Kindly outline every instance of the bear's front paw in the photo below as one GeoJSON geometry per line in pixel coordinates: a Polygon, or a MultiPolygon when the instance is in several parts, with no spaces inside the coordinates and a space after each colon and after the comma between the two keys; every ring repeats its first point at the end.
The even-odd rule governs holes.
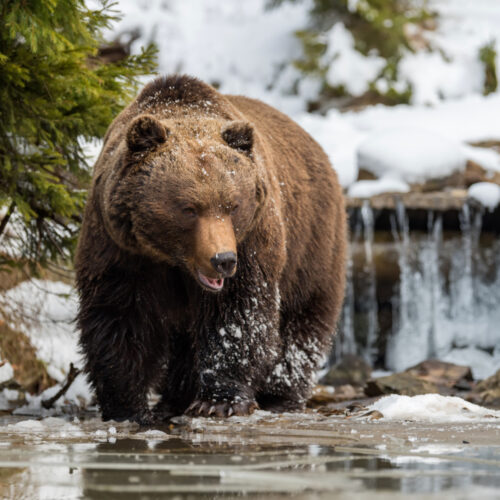
{"type": "Polygon", "coordinates": [[[255,410],[259,408],[258,404],[253,400],[240,400],[238,401],[209,401],[195,400],[188,408],[185,412],[186,415],[197,417],[201,416],[206,417],[214,416],[217,417],[244,416],[249,415],[255,410]]]}
{"type": "Polygon", "coordinates": [[[154,424],[156,420],[152,413],[149,409],[143,409],[134,412],[124,413],[119,413],[102,411],[102,420],[105,421],[113,420],[117,422],[123,422],[128,420],[130,422],[134,422],[142,426],[150,426],[154,424]]]}

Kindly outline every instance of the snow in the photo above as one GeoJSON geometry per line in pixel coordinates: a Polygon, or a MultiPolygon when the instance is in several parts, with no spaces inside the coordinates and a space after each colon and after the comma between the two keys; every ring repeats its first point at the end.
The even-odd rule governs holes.
{"type": "Polygon", "coordinates": [[[294,35],[295,31],[303,29],[311,1],[294,3],[286,2],[278,9],[267,9],[267,0],[254,0],[250,2],[207,0],[174,1],[156,0],[149,1],[121,0],[117,6],[123,14],[121,21],[114,25],[110,38],[120,35],[125,41],[132,31],[141,30],[141,38],[132,46],[137,51],[141,44],[154,39],[160,49],[159,73],[189,73],[209,83],[217,83],[224,93],[243,94],[274,103],[278,102],[290,112],[304,109],[304,99],[290,95],[291,88],[298,79],[298,72],[290,65],[284,64],[296,58],[300,51],[300,42],[294,35]]]}
{"type": "Polygon", "coordinates": [[[302,127],[317,140],[329,157],[338,175],[341,185],[348,186],[356,181],[358,173],[356,151],[359,143],[363,140],[365,133],[356,126],[351,124],[346,118],[347,115],[341,113],[337,110],[331,110],[324,116],[310,114],[304,113],[294,117],[298,123],[302,127]]]}
{"type": "Polygon", "coordinates": [[[58,383],[48,388],[40,394],[36,395],[25,394],[27,403],[23,406],[14,410],[13,414],[26,415],[35,414],[45,416],[59,413],[61,408],[68,405],[81,408],[86,408],[90,406],[93,401],[94,396],[86,377],[84,374],[79,374],[65,393],[53,405],[52,409],[43,409],[42,402],[51,398],[61,390],[62,384],[58,383]]]}
{"type": "Polygon", "coordinates": [[[399,77],[408,82],[413,90],[411,100],[413,104],[421,104],[425,105],[436,104],[444,99],[452,99],[461,97],[468,94],[481,93],[484,85],[484,72],[482,63],[478,59],[478,53],[470,53],[463,57],[459,65],[456,60],[451,60],[439,52],[423,52],[409,53],[403,59],[400,65],[399,77]]]}
{"type": "Polygon", "coordinates": [[[480,203],[490,211],[492,211],[499,205],[500,201],[500,186],[497,184],[486,182],[480,182],[474,184],[469,187],[468,192],[468,197],[474,199],[480,203]]]}
{"type": "Polygon", "coordinates": [[[356,182],[349,187],[347,192],[348,196],[355,198],[369,198],[384,193],[405,193],[410,191],[410,187],[406,182],[387,176],[374,180],[364,180],[356,182]]]}
{"type": "Polygon", "coordinates": [[[466,422],[480,420],[492,420],[500,418],[500,411],[491,410],[468,402],[459,397],[445,396],[434,394],[424,394],[426,395],[413,396],[389,395],[378,400],[368,407],[368,411],[376,411],[381,412],[385,420],[406,420],[428,422],[466,422]]]}
{"type": "Polygon", "coordinates": [[[6,361],[2,362],[0,357],[0,384],[2,384],[9,381],[10,380],[14,377],[14,372],[12,367],[10,363],[6,361]]]}
{"type": "Polygon", "coordinates": [[[294,116],[297,122],[316,139],[328,155],[339,176],[342,185],[347,188],[356,181],[359,169],[363,164],[365,151],[375,158],[370,164],[378,172],[387,174],[390,178],[408,182],[423,181],[430,178],[446,175],[455,169],[463,168],[467,159],[478,162],[485,170],[500,171],[500,155],[494,150],[470,146],[469,143],[500,138],[500,94],[493,94],[485,97],[474,95],[458,100],[441,102],[431,107],[423,105],[401,105],[390,107],[379,105],[371,106],[359,111],[341,112],[332,108],[325,116],[304,113],[294,116]]]}
{"type": "Polygon", "coordinates": [[[38,358],[46,363],[49,375],[59,382],[63,382],[70,363],[81,366],[81,360],[77,350],[78,336],[74,322],[77,309],[77,299],[75,291],[71,285],[60,282],[36,279],[31,279],[23,282],[0,295],[0,307],[11,328],[22,332],[28,336],[32,345],[36,349],[38,358]]]}
{"type": "Polygon", "coordinates": [[[359,95],[369,90],[370,83],[375,80],[378,75],[386,65],[386,60],[380,57],[373,55],[365,56],[355,49],[355,41],[353,36],[350,31],[346,28],[342,22],[336,22],[327,36],[328,49],[322,59],[329,67],[326,78],[329,85],[333,87],[344,87],[350,94],[359,95]]]}
{"type": "Polygon", "coordinates": [[[396,175],[403,181],[410,182],[421,182],[430,177],[444,177],[464,168],[466,161],[459,143],[425,130],[411,127],[400,127],[396,129],[380,130],[369,135],[358,147],[358,165],[381,177],[391,174],[396,175]]]}

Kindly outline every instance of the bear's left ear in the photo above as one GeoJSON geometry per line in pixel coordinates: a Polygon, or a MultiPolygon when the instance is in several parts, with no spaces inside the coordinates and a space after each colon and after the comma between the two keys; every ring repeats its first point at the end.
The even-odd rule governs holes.
{"type": "Polygon", "coordinates": [[[169,131],[163,124],[152,115],[148,114],[144,114],[137,117],[133,120],[127,132],[126,141],[127,139],[127,146],[132,153],[142,152],[153,149],[167,141],[169,131]]]}
{"type": "Polygon", "coordinates": [[[253,128],[249,123],[241,121],[234,121],[226,125],[222,130],[222,137],[227,144],[231,147],[247,154],[250,154],[252,150],[254,141],[254,133],[253,128]]]}

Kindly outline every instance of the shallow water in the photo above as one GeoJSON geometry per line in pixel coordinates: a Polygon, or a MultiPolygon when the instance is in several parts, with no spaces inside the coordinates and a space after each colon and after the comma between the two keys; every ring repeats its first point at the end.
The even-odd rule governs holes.
{"type": "Polygon", "coordinates": [[[168,426],[148,431],[131,424],[103,423],[95,416],[50,418],[35,422],[33,416],[0,416],[0,499],[149,499],[164,498],[191,499],[247,497],[260,499],[291,498],[430,498],[434,496],[441,498],[497,498],[500,493],[500,424],[491,421],[448,425],[372,420],[366,416],[324,415],[311,411],[305,414],[275,416],[265,412],[258,412],[250,418],[233,418],[226,420],[177,418],[168,426]]]}

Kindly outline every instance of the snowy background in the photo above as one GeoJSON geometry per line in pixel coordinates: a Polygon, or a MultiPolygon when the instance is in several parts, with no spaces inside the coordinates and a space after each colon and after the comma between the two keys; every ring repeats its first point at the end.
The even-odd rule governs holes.
{"type": "MultiPolygon", "coordinates": [[[[285,112],[300,124],[323,146],[338,173],[342,184],[350,196],[361,198],[384,192],[407,192],[413,183],[444,176],[463,168],[468,160],[474,160],[492,174],[500,171],[500,154],[493,149],[472,146],[471,143],[500,140],[500,90],[483,96],[485,72],[478,55],[480,48],[491,42],[500,54],[500,2],[496,0],[430,0],[430,8],[438,13],[436,29],[426,33],[430,48],[405,53],[400,63],[397,84],[402,89],[412,88],[410,103],[393,106],[374,105],[354,110],[329,109],[322,114],[308,112],[308,103],[318,98],[321,83],[312,77],[304,77],[293,64],[303,50],[294,32],[307,28],[310,2],[285,3],[270,10],[265,0],[119,0],[115,6],[123,15],[108,34],[108,40],[118,39],[125,43],[136,33],[139,37],[131,44],[132,52],[138,52],[142,45],[154,40],[159,49],[159,73],[187,73],[215,85],[224,93],[243,94],[260,99],[285,112]],[[359,167],[367,168],[377,175],[378,179],[358,181],[359,167]]],[[[60,283],[30,280],[5,293],[0,299],[6,318],[27,334],[53,379],[62,382],[70,363],[81,364],[76,349],[76,333],[73,321],[76,309],[76,300],[71,286],[60,283]]],[[[363,95],[373,83],[382,90],[387,84],[379,75],[383,62],[377,54],[363,55],[354,48],[354,39],[342,22],[337,22],[324,36],[329,40],[328,51],[323,57],[329,62],[328,83],[343,86],[353,96],[363,95]]],[[[487,182],[470,188],[470,195],[492,210],[500,201],[500,187],[487,182]]],[[[81,376],[73,389],[73,397],[85,402],[91,398],[81,376]]],[[[476,359],[478,375],[489,376],[498,365],[492,363],[484,369],[485,357],[476,359]]],[[[0,359],[0,382],[13,376],[11,366],[0,359]]],[[[11,391],[5,390],[0,398],[16,397],[11,391]]],[[[500,68],[500,58],[497,53],[496,64],[500,68]]]]}
{"type": "MultiPolygon", "coordinates": [[[[355,191],[358,171],[357,149],[364,144],[380,164],[381,176],[390,182],[389,190],[406,190],[406,183],[430,176],[447,175],[467,158],[481,159],[480,164],[494,171],[500,171],[500,156],[494,151],[469,147],[468,143],[500,138],[500,91],[483,97],[484,69],[478,56],[480,47],[492,42],[500,48],[500,4],[495,0],[430,0],[429,7],[439,15],[437,29],[426,33],[432,50],[408,51],[400,63],[397,86],[412,88],[411,104],[392,107],[379,105],[355,112],[342,113],[333,109],[324,116],[306,113],[307,103],[317,97],[320,82],[310,77],[304,78],[292,63],[300,57],[302,48],[294,32],[307,27],[310,2],[285,3],[278,8],[268,9],[266,0],[238,1],[197,0],[181,1],[152,0],[134,1],[121,0],[117,5],[124,15],[109,37],[120,35],[124,41],[130,33],[140,32],[141,36],[131,47],[136,51],[144,42],[155,41],[159,48],[159,73],[185,72],[217,85],[223,93],[243,94],[263,100],[291,116],[318,140],[330,157],[343,185],[355,191]],[[406,138],[416,131],[421,133],[418,144],[408,151],[406,138]],[[417,152],[419,159],[417,171],[414,166],[417,152]],[[386,147],[387,136],[392,143],[390,148],[386,147]],[[380,137],[380,149],[375,147],[380,137]]],[[[325,36],[329,42],[329,49],[323,57],[329,61],[328,82],[333,85],[344,85],[352,95],[360,95],[367,91],[372,81],[383,88],[384,80],[376,79],[384,60],[376,56],[364,56],[354,48],[354,38],[341,22],[337,22],[325,36]]],[[[372,187],[379,192],[385,188],[378,183],[372,187]]],[[[500,67],[500,57],[497,53],[496,62],[500,67]]]]}

